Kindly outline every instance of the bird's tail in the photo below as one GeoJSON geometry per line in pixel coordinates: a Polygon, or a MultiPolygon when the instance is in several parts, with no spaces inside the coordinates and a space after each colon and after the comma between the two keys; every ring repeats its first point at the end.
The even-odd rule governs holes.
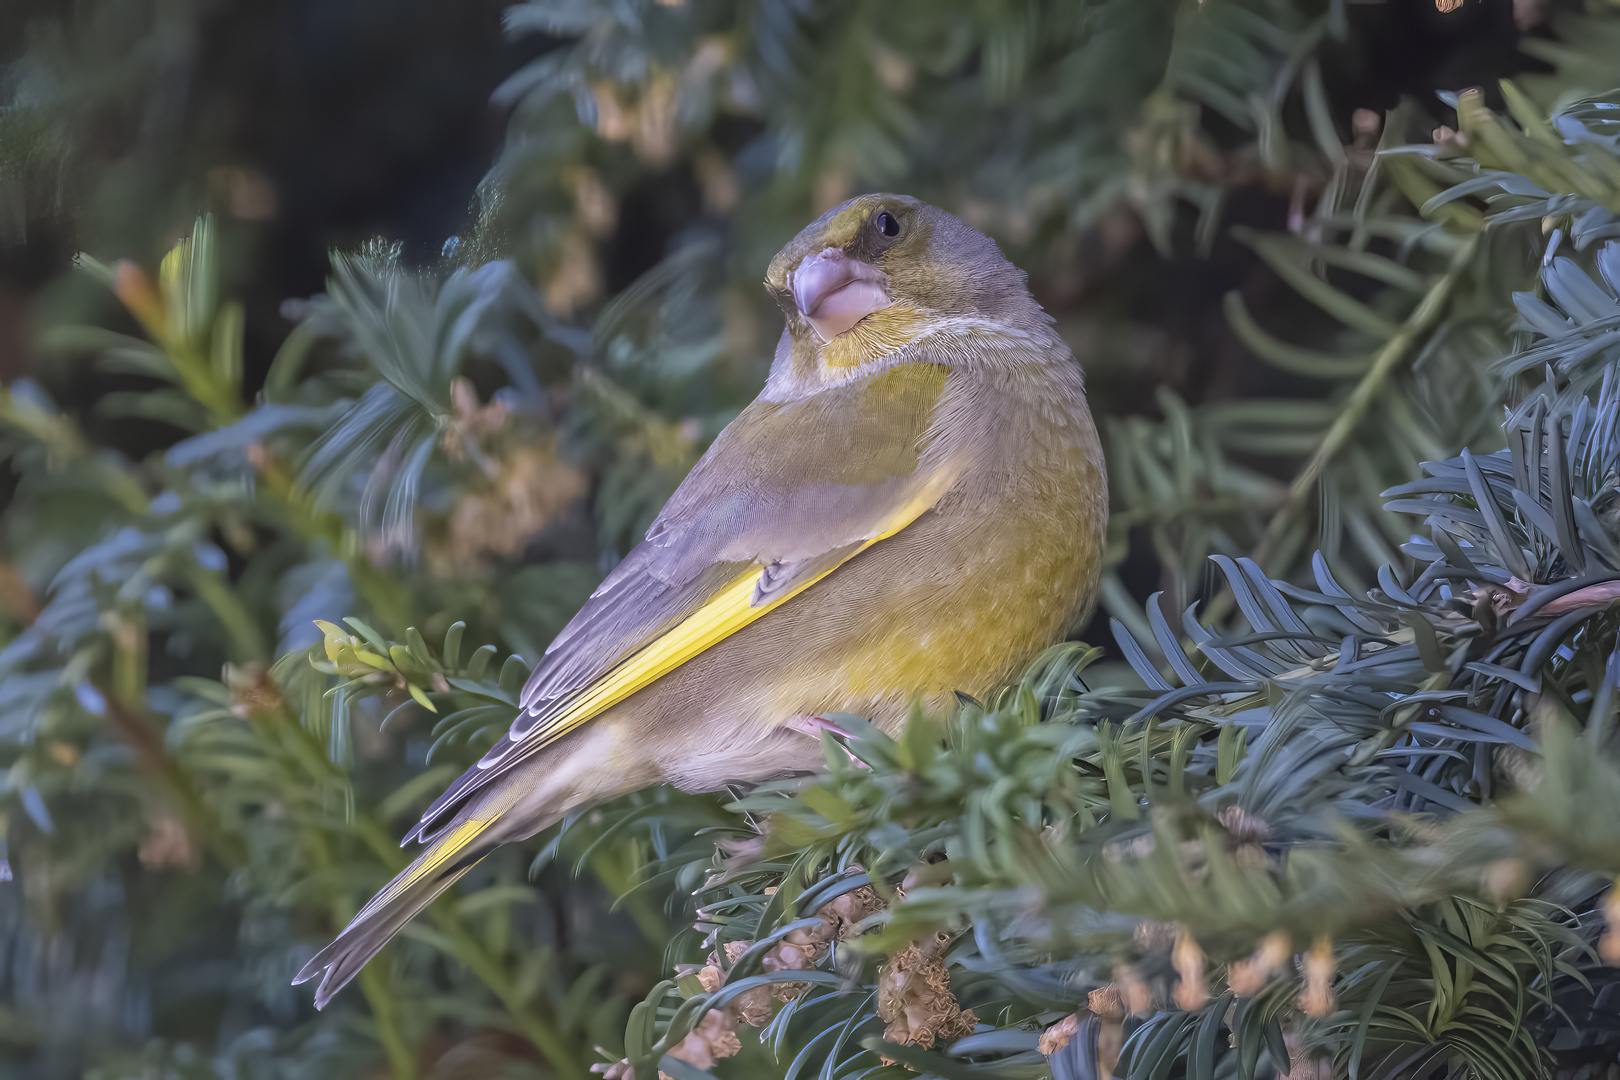
{"type": "Polygon", "coordinates": [[[486,834],[495,816],[485,819],[468,818],[449,828],[362,908],[340,935],[306,964],[292,982],[296,985],[321,977],[313,999],[317,1008],[323,1008],[406,923],[483,858],[498,843],[486,834]]]}

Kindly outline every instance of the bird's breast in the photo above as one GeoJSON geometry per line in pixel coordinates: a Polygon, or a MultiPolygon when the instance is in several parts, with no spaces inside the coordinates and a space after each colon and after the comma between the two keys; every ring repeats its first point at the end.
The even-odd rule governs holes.
{"type": "Polygon", "coordinates": [[[1061,387],[1035,401],[1018,400],[1018,391],[977,382],[953,371],[939,407],[942,430],[935,432],[928,453],[959,454],[965,465],[955,487],[933,510],[844,565],[815,588],[823,594],[794,612],[790,604],[760,624],[790,654],[784,668],[782,706],[812,713],[818,708],[848,711],[899,722],[912,695],[945,702],[954,690],[981,697],[1019,674],[1044,648],[1064,638],[1092,606],[1100,574],[1107,517],[1107,487],[1099,440],[1082,395],[1065,409],[1053,406],[1061,387]]]}

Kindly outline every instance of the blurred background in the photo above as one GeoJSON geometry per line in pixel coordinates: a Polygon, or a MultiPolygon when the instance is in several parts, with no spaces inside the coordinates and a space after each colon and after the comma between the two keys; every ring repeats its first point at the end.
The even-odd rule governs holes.
{"type": "MultiPolygon", "coordinates": [[[[0,1075],[22,1077],[572,1076],[618,1055],[628,1011],[683,956],[673,942],[701,868],[676,857],[731,820],[720,801],[649,792],[494,860],[323,1016],[287,980],[397,865],[400,827],[504,727],[527,665],[639,535],[697,455],[761,386],[781,320],[759,285],[771,254],[822,210],[864,190],[897,190],[937,203],[992,235],[1021,268],[1081,362],[1107,443],[1115,502],[1104,606],[1079,636],[1112,650],[1103,670],[1128,679],[1108,619],[1151,637],[1143,602],[1232,613],[1206,556],[1254,555],[1274,577],[1298,578],[1319,546],[1352,590],[1369,586],[1410,529],[1381,510],[1380,492],[1417,476],[1417,462],[1496,448],[1512,380],[1491,364],[1516,333],[1507,297],[1530,282],[1544,238],[1534,228],[1497,235],[1458,270],[1456,246],[1418,207],[1468,174],[1451,92],[1478,86],[1500,110],[1505,77],[1542,111],[1620,85],[1620,10],[1603,0],[399,0],[4,0],[0,22],[0,483],[0,1075]],[[1420,336],[1394,366],[1375,361],[1394,327],[1420,336]]],[[[751,1049],[727,1076],[779,1075],[751,1049]]]]}

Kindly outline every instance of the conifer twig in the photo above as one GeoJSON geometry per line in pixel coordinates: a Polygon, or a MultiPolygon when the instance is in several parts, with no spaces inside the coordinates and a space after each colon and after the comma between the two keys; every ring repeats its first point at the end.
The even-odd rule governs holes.
{"type": "MultiPolygon", "coordinates": [[[[1433,283],[1410,314],[1387,341],[1374,353],[1371,364],[1345,401],[1342,409],[1328,429],[1308,461],[1291,483],[1285,500],[1273,515],[1250,557],[1263,567],[1275,553],[1282,539],[1294,525],[1327,467],[1345,447],[1404,360],[1408,358],[1422,339],[1440,322],[1456,287],[1472,264],[1477,247],[1477,237],[1470,237],[1460,245],[1443,274],[1433,283]]],[[[1217,622],[1228,612],[1233,601],[1229,590],[1222,590],[1206,607],[1204,619],[1217,622]]]]}

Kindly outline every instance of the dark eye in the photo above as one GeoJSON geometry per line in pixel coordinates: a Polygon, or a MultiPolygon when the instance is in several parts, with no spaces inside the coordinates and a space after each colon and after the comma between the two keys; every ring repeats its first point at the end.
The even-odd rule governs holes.
{"type": "Polygon", "coordinates": [[[900,230],[900,225],[896,218],[888,212],[884,211],[879,213],[875,219],[874,225],[884,236],[891,237],[897,236],[900,230]]]}

